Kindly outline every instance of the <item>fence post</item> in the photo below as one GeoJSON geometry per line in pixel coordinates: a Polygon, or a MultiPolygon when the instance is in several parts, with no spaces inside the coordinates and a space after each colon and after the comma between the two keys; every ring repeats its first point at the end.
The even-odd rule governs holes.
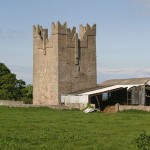
{"type": "Polygon", "coordinates": [[[118,112],[119,112],[119,103],[116,103],[115,106],[115,111],[118,112]]]}

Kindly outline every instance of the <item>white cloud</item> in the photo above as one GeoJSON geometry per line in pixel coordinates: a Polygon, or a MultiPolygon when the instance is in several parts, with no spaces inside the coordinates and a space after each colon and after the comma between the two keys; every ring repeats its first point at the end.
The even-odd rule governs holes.
{"type": "Polygon", "coordinates": [[[138,16],[142,16],[149,17],[150,15],[150,0],[129,0],[129,2],[134,6],[132,7],[137,7],[138,9],[139,10],[138,16]],[[140,9],[138,8],[142,8],[143,9],[140,9]]]}
{"type": "MultiPolygon", "coordinates": [[[[99,68],[98,67],[97,72],[98,83],[103,81],[106,80],[113,79],[130,78],[135,78],[150,77],[150,68],[144,68],[146,69],[140,68],[135,68],[121,69],[117,69],[103,68],[99,68]]],[[[8,68],[10,68],[11,72],[16,74],[17,75],[17,79],[23,79],[28,84],[32,84],[33,75],[33,71],[32,66],[14,66],[8,65],[8,68]]]]}
{"type": "Polygon", "coordinates": [[[143,5],[147,7],[150,7],[150,0],[134,0],[136,4],[137,3],[138,3],[143,5]]]}
{"type": "Polygon", "coordinates": [[[150,77],[150,69],[148,68],[142,69],[144,68],[134,68],[122,69],[118,69],[102,68],[98,68],[97,74],[98,78],[98,82],[100,82],[106,80],[113,79],[128,78],[139,78],[146,77],[150,77]]]}
{"type": "Polygon", "coordinates": [[[10,68],[11,72],[15,74],[16,74],[17,79],[22,79],[23,80],[28,84],[32,84],[32,80],[33,76],[32,72],[33,72],[32,66],[14,66],[8,65],[8,68],[10,68]]]}
{"type": "Polygon", "coordinates": [[[26,33],[22,31],[18,30],[11,29],[9,30],[0,30],[0,38],[3,39],[17,38],[21,38],[27,36],[31,36],[26,33]]]}
{"type": "Polygon", "coordinates": [[[4,35],[2,31],[0,29],[0,38],[4,38],[4,35]]]}
{"type": "Polygon", "coordinates": [[[99,71],[98,72],[106,73],[113,74],[117,73],[122,74],[126,73],[131,74],[136,73],[140,74],[138,73],[145,73],[143,74],[148,73],[149,73],[150,76],[150,69],[148,68],[145,69],[141,68],[135,68],[121,69],[113,69],[105,68],[101,68],[97,70],[99,71]]]}

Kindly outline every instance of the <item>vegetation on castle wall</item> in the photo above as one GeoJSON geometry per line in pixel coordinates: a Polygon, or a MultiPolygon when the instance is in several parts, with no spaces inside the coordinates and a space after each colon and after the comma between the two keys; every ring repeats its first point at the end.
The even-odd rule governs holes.
{"type": "Polygon", "coordinates": [[[26,85],[25,81],[21,80],[17,80],[16,76],[13,72],[12,74],[10,70],[5,64],[1,63],[0,64],[0,99],[5,100],[22,100],[27,99],[31,101],[32,99],[32,85],[26,85]]]}

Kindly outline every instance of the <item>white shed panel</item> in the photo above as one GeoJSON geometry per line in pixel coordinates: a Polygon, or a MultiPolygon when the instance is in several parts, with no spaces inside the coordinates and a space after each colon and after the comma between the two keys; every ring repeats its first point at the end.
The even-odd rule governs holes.
{"type": "Polygon", "coordinates": [[[79,103],[83,104],[87,104],[88,102],[88,95],[62,95],[61,98],[61,102],[67,104],[67,103],[71,103],[74,104],[72,103],[77,104],[81,104],[79,103]]]}

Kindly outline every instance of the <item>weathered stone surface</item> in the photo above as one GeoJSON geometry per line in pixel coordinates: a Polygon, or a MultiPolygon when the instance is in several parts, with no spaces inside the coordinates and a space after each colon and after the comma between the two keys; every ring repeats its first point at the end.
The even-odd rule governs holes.
{"type": "Polygon", "coordinates": [[[40,105],[60,105],[60,94],[65,93],[72,92],[88,88],[95,87],[97,78],[96,75],[96,24],[91,27],[87,24],[86,28],[80,25],[80,38],[78,38],[78,34],[75,27],[73,29],[67,28],[67,24],[61,25],[58,21],[56,24],[52,22],[52,29],[50,38],[48,38],[48,30],[42,28],[42,26],[33,27],[33,60],[34,58],[33,67],[33,104],[40,105]]]}

